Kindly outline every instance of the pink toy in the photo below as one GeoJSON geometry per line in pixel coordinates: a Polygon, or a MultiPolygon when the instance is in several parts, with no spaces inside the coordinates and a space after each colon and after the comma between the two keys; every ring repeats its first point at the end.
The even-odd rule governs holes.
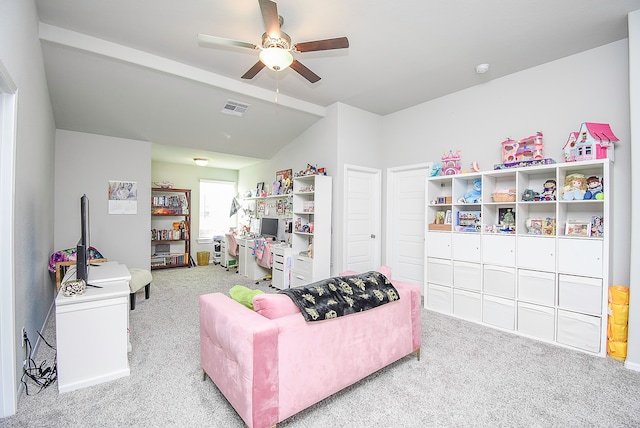
{"type": "Polygon", "coordinates": [[[446,151],[442,157],[442,175],[454,175],[459,174],[461,170],[461,166],[459,165],[460,159],[460,149],[455,153],[451,150],[447,153],[446,151]]]}
{"type": "Polygon", "coordinates": [[[527,161],[537,160],[541,160],[544,158],[543,153],[543,135],[540,131],[535,134],[518,141],[513,140],[510,138],[502,142],[502,160],[504,164],[527,161]]]}
{"type": "Polygon", "coordinates": [[[609,158],[613,159],[614,149],[614,143],[620,140],[613,134],[609,124],[586,122],[582,124],[579,132],[572,132],[563,148],[565,162],[570,162],[609,158]]]}

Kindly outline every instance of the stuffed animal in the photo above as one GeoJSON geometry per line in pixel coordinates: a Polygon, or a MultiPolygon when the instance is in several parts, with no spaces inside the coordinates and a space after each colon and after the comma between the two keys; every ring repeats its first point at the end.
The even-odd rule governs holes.
{"type": "Polygon", "coordinates": [[[596,176],[589,176],[586,181],[587,186],[587,190],[584,195],[584,199],[587,200],[591,199],[604,200],[603,185],[600,179],[596,176]]]}
{"type": "Polygon", "coordinates": [[[540,196],[540,200],[549,201],[556,200],[556,181],[553,179],[549,179],[545,181],[544,185],[544,189],[540,196]]]}
{"type": "Polygon", "coordinates": [[[430,176],[434,177],[440,175],[442,168],[442,164],[439,162],[437,162],[432,165],[430,176]]]}
{"type": "Polygon", "coordinates": [[[523,192],[522,197],[522,201],[532,201],[536,200],[537,197],[539,197],[539,193],[534,191],[531,189],[527,189],[523,192]]]}
{"type": "Polygon", "coordinates": [[[475,179],[473,182],[473,189],[465,194],[462,198],[459,199],[459,202],[466,203],[480,203],[482,199],[481,197],[482,183],[481,179],[475,179]]]}
{"type": "Polygon", "coordinates": [[[586,180],[583,174],[579,174],[571,174],[566,177],[565,182],[563,200],[583,200],[587,187],[586,180]]]}

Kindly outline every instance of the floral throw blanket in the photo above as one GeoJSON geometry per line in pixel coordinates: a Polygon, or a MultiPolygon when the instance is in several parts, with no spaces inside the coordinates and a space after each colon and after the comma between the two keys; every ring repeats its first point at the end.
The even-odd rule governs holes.
{"type": "Polygon", "coordinates": [[[363,311],[391,302],[399,300],[399,294],[386,276],[375,271],[355,275],[334,277],[304,286],[282,290],[278,292],[288,295],[299,308],[307,322],[325,320],[363,311]]]}

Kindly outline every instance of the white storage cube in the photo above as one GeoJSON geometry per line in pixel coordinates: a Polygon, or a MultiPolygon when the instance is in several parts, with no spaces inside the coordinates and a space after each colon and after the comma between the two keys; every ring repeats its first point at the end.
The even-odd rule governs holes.
{"type": "Polygon", "coordinates": [[[440,312],[447,313],[451,313],[451,307],[452,289],[449,287],[429,283],[427,286],[426,307],[440,312]]]}
{"type": "Polygon", "coordinates": [[[515,251],[516,239],[515,235],[502,235],[484,234],[482,237],[482,259],[484,263],[503,266],[513,266],[516,262],[516,256],[515,251]]]}
{"type": "Polygon", "coordinates": [[[431,258],[427,258],[427,280],[429,283],[433,283],[441,285],[451,286],[451,278],[452,264],[450,260],[431,258]]]}
{"type": "Polygon", "coordinates": [[[603,294],[602,285],[602,280],[598,278],[591,278],[560,274],[558,281],[558,306],[564,309],[599,315],[601,315],[603,294]]]}
{"type": "Polygon", "coordinates": [[[453,286],[457,288],[462,288],[476,291],[480,291],[481,287],[481,269],[480,264],[467,262],[453,261],[453,286]]]}
{"type": "Polygon", "coordinates": [[[594,239],[562,238],[558,240],[558,272],[595,277],[602,277],[603,269],[603,241],[594,239]]]}
{"type": "Polygon", "coordinates": [[[601,326],[601,317],[580,314],[561,310],[558,310],[557,337],[557,342],[591,352],[598,353],[600,350],[601,336],[600,338],[601,326]]]}
{"type": "Polygon", "coordinates": [[[548,341],[553,341],[555,332],[555,321],[554,308],[547,307],[518,302],[517,330],[521,333],[536,338],[548,341]]]}
{"type": "Polygon", "coordinates": [[[451,258],[451,232],[427,232],[427,243],[426,255],[429,257],[434,257],[451,258]]]}
{"type": "Polygon", "coordinates": [[[518,266],[549,271],[555,271],[556,267],[556,242],[553,237],[531,236],[518,236],[517,254],[518,266]]]}
{"type": "Polygon", "coordinates": [[[474,321],[480,321],[481,317],[481,303],[480,294],[478,293],[468,291],[453,289],[453,313],[457,316],[474,321]]]}
{"type": "Polygon", "coordinates": [[[452,235],[452,240],[453,250],[452,248],[453,259],[462,261],[477,262],[481,262],[480,251],[480,234],[460,233],[456,233],[452,235]]]}
{"type": "Polygon", "coordinates": [[[520,269],[518,272],[518,299],[528,302],[551,306],[555,305],[555,274],[551,272],[544,272],[520,269]]]}
{"type": "Polygon", "coordinates": [[[513,300],[506,299],[484,295],[483,297],[482,322],[513,331],[515,327],[515,304],[513,300]]]}
{"type": "Polygon", "coordinates": [[[507,267],[484,265],[483,282],[483,289],[485,293],[498,296],[513,298],[515,295],[515,268],[507,267]]]}

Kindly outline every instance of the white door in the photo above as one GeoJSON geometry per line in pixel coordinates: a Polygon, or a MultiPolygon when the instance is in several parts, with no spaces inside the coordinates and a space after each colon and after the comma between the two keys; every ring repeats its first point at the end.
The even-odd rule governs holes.
{"type": "Polygon", "coordinates": [[[424,249],[425,227],[425,183],[430,171],[431,164],[415,165],[388,169],[387,202],[387,252],[386,256],[387,264],[391,265],[393,278],[402,281],[422,285],[424,278],[424,249]]]}
{"type": "Polygon", "coordinates": [[[345,181],[344,204],[345,208],[344,233],[345,238],[344,245],[344,270],[350,270],[364,272],[377,269],[380,265],[381,243],[380,235],[381,223],[381,170],[361,167],[350,165],[345,165],[345,181]]]}

